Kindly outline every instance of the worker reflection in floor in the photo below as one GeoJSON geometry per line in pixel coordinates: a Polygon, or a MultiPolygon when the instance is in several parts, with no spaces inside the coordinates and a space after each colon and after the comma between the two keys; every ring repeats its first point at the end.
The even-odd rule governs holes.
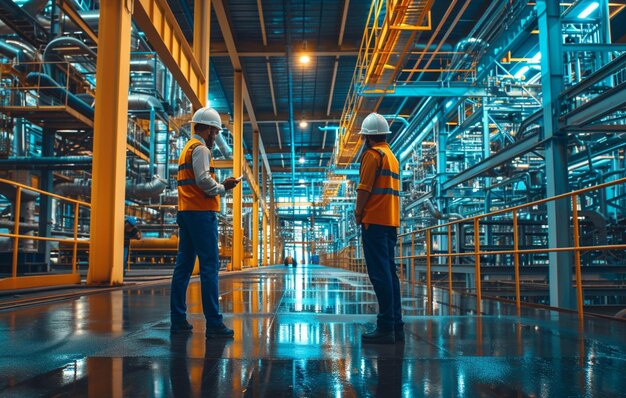
{"type": "Polygon", "coordinates": [[[168,393],[175,397],[190,397],[194,395],[194,392],[200,391],[202,397],[216,396],[218,391],[227,391],[226,389],[231,387],[229,378],[223,376],[225,369],[229,364],[229,360],[222,358],[225,348],[230,341],[226,339],[220,339],[210,340],[206,341],[204,359],[196,358],[186,350],[194,343],[189,344],[189,338],[190,334],[177,334],[172,336],[170,348],[170,373],[171,391],[168,393]],[[196,370],[200,365],[202,368],[202,375],[201,379],[192,377],[192,373],[189,368],[196,370]],[[199,381],[201,385],[193,385],[199,381]]]}
{"type": "Polygon", "coordinates": [[[220,196],[236,187],[240,180],[233,177],[226,178],[220,185],[215,179],[214,164],[211,152],[217,136],[222,129],[220,115],[213,108],[205,107],[196,111],[192,118],[194,133],[181,152],[178,164],[177,182],[178,186],[178,207],[177,222],[179,226],[179,238],[177,260],[172,278],[170,308],[171,306],[171,334],[190,332],[193,328],[186,318],[186,293],[197,255],[199,261],[200,271],[202,306],[206,321],[206,330],[205,334],[207,338],[232,338],[235,332],[223,324],[219,306],[218,273],[220,267],[218,248],[218,225],[217,214],[220,210],[220,196]]]}
{"type": "Polygon", "coordinates": [[[359,184],[357,188],[357,197],[355,209],[355,217],[358,224],[362,225],[362,243],[369,277],[375,291],[379,306],[376,329],[363,334],[362,339],[363,343],[382,344],[392,344],[397,341],[404,341],[404,337],[399,280],[396,273],[395,254],[395,247],[397,240],[397,229],[400,224],[399,214],[400,200],[399,163],[386,141],[386,137],[390,132],[388,123],[382,115],[373,112],[364,119],[359,133],[364,141],[365,149],[361,158],[359,184]]]}

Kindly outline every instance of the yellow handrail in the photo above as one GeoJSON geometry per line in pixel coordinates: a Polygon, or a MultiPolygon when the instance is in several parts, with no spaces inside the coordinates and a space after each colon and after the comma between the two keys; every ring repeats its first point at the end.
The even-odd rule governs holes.
{"type": "Polygon", "coordinates": [[[486,255],[514,255],[516,308],[519,316],[521,309],[519,259],[519,254],[530,254],[556,252],[573,252],[575,257],[577,308],[579,320],[583,320],[583,298],[580,253],[585,251],[626,250],[626,244],[586,246],[580,246],[578,211],[578,195],[612,186],[626,183],[626,177],[617,180],[535,201],[479,215],[428,227],[418,230],[405,233],[399,235],[401,255],[396,258],[401,261],[405,259],[426,259],[428,300],[429,308],[432,304],[430,293],[432,288],[430,265],[431,258],[448,257],[448,284],[451,304],[452,278],[452,257],[468,257],[473,256],[475,260],[475,288],[477,311],[480,315],[482,295],[480,271],[480,257],[486,255]],[[573,235],[573,247],[540,248],[534,249],[519,249],[518,219],[517,214],[518,210],[570,197],[572,201],[573,235]],[[484,251],[480,250],[480,220],[486,218],[507,213],[512,213],[514,250],[502,250],[484,251]],[[451,229],[453,225],[472,222],[474,229],[474,252],[452,253],[452,236],[451,229]],[[431,230],[447,227],[448,243],[448,253],[431,253],[430,240],[431,230]],[[425,255],[414,255],[415,233],[426,234],[425,255]],[[412,256],[402,256],[402,238],[411,234],[412,246],[412,256]]]}
{"type": "Polygon", "coordinates": [[[15,222],[14,227],[14,233],[0,233],[0,236],[13,238],[13,249],[11,274],[11,278],[4,278],[0,279],[0,290],[19,288],[42,286],[48,286],[56,284],[73,283],[80,283],[80,277],[77,272],[76,260],[78,244],[89,244],[89,240],[78,240],[78,218],[80,206],[91,207],[89,203],[74,199],[68,198],[41,190],[27,185],[0,178],[0,183],[8,184],[16,188],[14,218],[15,222]],[[74,208],[73,239],[55,238],[39,236],[23,235],[19,234],[20,222],[21,204],[22,190],[25,190],[34,192],[74,204],[74,208]],[[43,275],[23,277],[17,277],[17,268],[19,249],[19,239],[24,239],[42,241],[69,242],[73,242],[73,253],[71,278],[64,278],[63,275],[43,275]],[[20,279],[27,280],[22,284],[18,283],[20,279]]]}

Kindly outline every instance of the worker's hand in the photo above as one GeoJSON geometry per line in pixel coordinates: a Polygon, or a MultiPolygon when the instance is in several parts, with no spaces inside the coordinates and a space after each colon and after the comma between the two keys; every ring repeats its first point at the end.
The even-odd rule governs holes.
{"type": "Polygon", "coordinates": [[[355,212],[354,214],[357,225],[361,225],[362,223],[362,221],[363,213],[358,214],[355,212]]]}
{"type": "Polygon", "coordinates": [[[223,181],[222,184],[225,188],[227,191],[232,189],[237,186],[240,181],[233,177],[229,177],[223,181]]]}

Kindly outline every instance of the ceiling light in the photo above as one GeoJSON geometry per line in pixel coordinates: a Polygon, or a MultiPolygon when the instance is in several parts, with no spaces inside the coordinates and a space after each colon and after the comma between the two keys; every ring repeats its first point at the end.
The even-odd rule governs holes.
{"type": "Polygon", "coordinates": [[[311,61],[310,56],[306,55],[301,55],[299,61],[300,59],[300,63],[305,64],[307,64],[311,61]]]}
{"type": "Polygon", "coordinates": [[[599,3],[597,2],[593,2],[578,15],[578,18],[582,19],[586,18],[594,11],[599,7],[599,3]]]}
{"type": "Polygon", "coordinates": [[[299,183],[302,184],[306,183],[305,182],[305,180],[303,179],[299,179],[299,183]]]}
{"type": "Polygon", "coordinates": [[[299,124],[300,128],[304,129],[305,128],[309,125],[308,124],[305,120],[301,120],[299,124]]]}
{"type": "Polygon", "coordinates": [[[305,159],[304,156],[301,156],[299,160],[300,165],[301,164],[305,163],[305,159]]]}

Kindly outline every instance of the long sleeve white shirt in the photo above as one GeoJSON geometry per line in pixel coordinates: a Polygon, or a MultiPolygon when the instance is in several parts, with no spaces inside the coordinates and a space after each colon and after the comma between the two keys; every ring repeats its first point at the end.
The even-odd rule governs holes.
{"type": "Polygon", "coordinates": [[[193,150],[192,157],[192,164],[196,181],[196,185],[209,196],[224,195],[226,191],[223,185],[219,183],[212,178],[210,172],[210,166],[211,150],[207,147],[204,139],[198,135],[193,134],[192,138],[195,138],[203,144],[198,146],[193,150]]]}

